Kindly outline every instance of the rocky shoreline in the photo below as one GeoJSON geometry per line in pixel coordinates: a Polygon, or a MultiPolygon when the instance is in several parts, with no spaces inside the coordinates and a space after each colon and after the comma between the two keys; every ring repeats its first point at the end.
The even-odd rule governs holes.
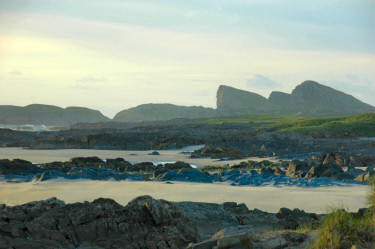
{"type": "Polygon", "coordinates": [[[235,159],[256,156],[281,156],[291,158],[301,155],[306,156],[310,153],[327,153],[331,151],[342,151],[352,154],[360,153],[375,156],[375,140],[362,140],[356,137],[344,136],[340,138],[334,138],[321,134],[320,138],[296,133],[278,132],[272,132],[265,129],[258,129],[261,124],[257,123],[224,123],[222,124],[149,124],[134,126],[124,124],[114,128],[102,128],[92,128],[74,129],[46,132],[33,132],[15,131],[7,129],[0,129],[0,147],[23,147],[33,149],[89,149],[122,150],[160,150],[177,149],[192,145],[205,144],[206,148],[196,152],[191,156],[198,157],[207,157],[223,159],[235,159]]]}
{"type": "Polygon", "coordinates": [[[97,157],[81,157],[73,158],[66,162],[55,162],[36,165],[24,160],[16,159],[11,161],[6,159],[0,160],[0,181],[11,182],[39,182],[59,178],[75,180],[79,179],[100,180],[110,180],[121,181],[125,180],[136,181],[154,181],[171,182],[175,181],[205,183],[228,183],[234,186],[296,186],[305,187],[338,186],[349,184],[359,184],[367,182],[375,173],[375,157],[360,155],[352,155],[340,152],[333,152],[326,154],[316,154],[304,160],[297,160],[274,162],[264,160],[259,162],[247,161],[231,166],[208,166],[200,168],[193,168],[190,164],[182,162],[168,163],[155,165],[151,162],[146,162],[133,164],[121,158],[103,160],[97,157]]]}
{"type": "MultiPolygon", "coordinates": [[[[314,230],[322,221],[324,215],[304,212],[303,210],[282,208],[276,213],[268,213],[257,209],[249,210],[246,205],[229,202],[221,204],[190,202],[170,202],[163,200],[156,200],[149,196],[141,196],[129,202],[126,206],[122,206],[110,199],[101,198],[90,202],[67,204],[55,198],[14,206],[0,205],[0,248],[97,248],[140,248],[144,249],[165,248],[193,248],[200,249],[221,248],[302,248],[310,243],[314,238],[315,234],[314,230]]],[[[353,215],[363,216],[365,209],[361,209],[353,215]]]]}

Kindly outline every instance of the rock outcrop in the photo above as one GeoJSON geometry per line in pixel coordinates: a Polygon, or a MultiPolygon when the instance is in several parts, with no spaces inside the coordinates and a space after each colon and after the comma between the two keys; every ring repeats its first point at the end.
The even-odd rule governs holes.
{"type": "Polygon", "coordinates": [[[0,161],[0,181],[17,183],[24,182],[32,182],[37,183],[56,178],[102,180],[113,180],[120,181],[124,180],[139,181],[161,181],[166,182],[175,181],[205,183],[222,182],[229,182],[234,186],[259,186],[272,185],[276,186],[287,185],[306,187],[330,186],[366,182],[375,174],[374,167],[368,167],[364,170],[358,167],[349,166],[347,170],[343,170],[344,165],[351,164],[351,160],[360,161],[356,159],[366,157],[366,163],[371,164],[370,156],[351,155],[341,152],[332,152],[327,154],[313,157],[303,161],[295,159],[291,161],[272,162],[267,160],[257,162],[249,160],[230,166],[209,166],[198,169],[194,168],[188,163],[178,161],[174,163],[168,163],[155,165],[151,162],[144,162],[132,164],[123,158],[108,159],[104,161],[97,157],[81,157],[73,158],[66,162],[54,162],[35,165],[27,161],[16,159],[11,161],[6,159],[0,161]],[[349,161],[341,160],[350,157],[349,161]]]}
{"type": "Polygon", "coordinates": [[[223,85],[220,85],[217,91],[217,108],[218,112],[222,115],[238,115],[252,113],[256,113],[261,112],[268,111],[268,102],[266,98],[258,94],[246,91],[223,85]]]}
{"type": "Polygon", "coordinates": [[[294,115],[310,117],[327,117],[351,115],[373,112],[375,111],[375,107],[362,102],[350,95],[313,81],[308,80],[295,87],[291,94],[275,91],[271,93],[268,99],[258,94],[225,86],[220,86],[217,92],[217,109],[220,115],[247,114],[267,114],[294,115]]]}
{"type": "MultiPolygon", "coordinates": [[[[172,248],[177,249],[194,249],[265,248],[269,249],[292,248],[307,248],[314,238],[316,230],[323,221],[324,214],[307,213],[302,210],[282,208],[278,213],[269,213],[257,209],[249,210],[244,203],[226,202],[221,204],[198,202],[170,202],[163,200],[156,200],[149,196],[142,196],[134,199],[125,206],[120,205],[111,199],[100,198],[90,202],[67,204],[60,200],[53,198],[41,201],[36,201],[12,207],[0,203],[0,249],[43,248],[86,248],[94,249],[115,248],[162,249],[172,248]],[[308,225],[311,229],[297,230],[308,225]]],[[[364,217],[367,209],[361,209],[351,215],[357,217],[364,217]]]]}
{"type": "Polygon", "coordinates": [[[129,202],[126,206],[122,206],[110,199],[101,198],[90,202],[67,204],[55,198],[42,201],[38,201],[12,207],[1,207],[0,212],[0,248],[84,248],[172,248],[176,249],[185,248],[190,242],[197,242],[201,239],[196,229],[185,214],[173,203],[163,200],[156,200],[149,196],[141,196],[129,202]]]}

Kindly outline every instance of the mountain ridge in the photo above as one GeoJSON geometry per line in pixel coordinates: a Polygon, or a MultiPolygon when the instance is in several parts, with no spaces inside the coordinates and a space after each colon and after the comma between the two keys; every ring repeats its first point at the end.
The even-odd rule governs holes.
{"type": "Polygon", "coordinates": [[[74,106],[63,108],[53,105],[33,104],[22,107],[10,105],[4,105],[0,106],[0,124],[33,124],[56,125],[71,125],[77,123],[94,123],[110,121],[127,122],[162,121],[176,119],[189,119],[236,116],[252,114],[259,114],[289,116],[312,117],[334,117],[349,116],[359,114],[375,112],[375,107],[361,101],[351,95],[311,80],[307,80],[296,86],[291,93],[286,93],[278,91],[272,91],[268,98],[266,98],[256,93],[239,89],[225,85],[220,85],[217,91],[216,109],[200,106],[181,106],[168,103],[160,104],[144,104],[123,110],[119,112],[111,119],[103,115],[100,111],[87,108],[74,106]]]}
{"type": "MultiPolygon", "coordinates": [[[[361,114],[375,111],[375,107],[363,102],[348,94],[330,87],[323,85],[311,80],[307,80],[296,86],[290,94],[278,91],[272,91],[268,98],[263,97],[265,101],[257,108],[252,107],[247,109],[243,107],[238,109],[243,114],[276,114],[281,115],[318,116],[324,116],[328,115],[337,116],[361,114]]],[[[217,99],[217,110],[225,110],[234,106],[243,106],[248,107],[248,103],[254,102],[254,93],[222,85],[218,90],[217,96],[223,99],[217,99]],[[241,100],[246,96],[246,101],[241,100]]]]}
{"type": "Polygon", "coordinates": [[[52,105],[38,104],[31,104],[26,106],[4,105],[0,105],[0,124],[15,124],[24,125],[28,124],[33,125],[70,125],[81,122],[89,123],[93,123],[109,121],[111,120],[99,111],[84,107],[80,107],[72,106],[64,108],[52,105]]]}

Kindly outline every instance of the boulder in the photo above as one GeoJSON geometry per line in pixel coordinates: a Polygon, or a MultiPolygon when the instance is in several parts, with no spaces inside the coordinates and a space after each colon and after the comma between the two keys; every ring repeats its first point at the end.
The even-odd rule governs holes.
{"type": "Polygon", "coordinates": [[[312,240],[312,235],[307,233],[299,232],[282,231],[280,232],[255,232],[251,226],[240,226],[236,227],[232,227],[223,229],[218,232],[211,238],[199,243],[192,243],[185,249],[225,249],[236,248],[240,249],[265,248],[269,249],[292,248],[307,248],[310,244],[312,240]]]}
{"type": "Polygon", "coordinates": [[[223,209],[230,212],[237,214],[243,214],[249,211],[246,205],[247,204],[242,203],[238,204],[235,202],[226,202],[221,204],[223,209]]]}
{"type": "Polygon", "coordinates": [[[357,154],[359,155],[354,155],[350,156],[350,166],[359,167],[375,167],[375,156],[369,155],[357,154]]]}
{"type": "Polygon", "coordinates": [[[159,168],[154,171],[153,176],[154,179],[163,174],[167,173],[169,170],[167,168],[161,167],[163,168],[159,168]]]}
{"type": "Polygon", "coordinates": [[[209,183],[213,181],[209,178],[209,176],[195,169],[182,169],[177,172],[173,171],[170,171],[159,176],[158,179],[164,181],[183,181],[194,182],[209,183]]]}
{"type": "Polygon", "coordinates": [[[302,161],[295,159],[289,163],[288,171],[287,169],[286,175],[293,178],[298,177],[304,177],[308,171],[309,171],[310,167],[307,162],[302,161]]]}
{"type": "Polygon", "coordinates": [[[239,159],[246,158],[246,154],[245,154],[240,150],[236,148],[224,146],[225,147],[216,147],[208,145],[205,145],[205,147],[197,150],[191,153],[191,158],[198,158],[207,157],[221,159],[239,159]]]}
{"type": "Polygon", "coordinates": [[[321,168],[320,167],[321,172],[319,176],[320,177],[331,177],[337,174],[343,173],[344,172],[342,168],[342,167],[337,164],[323,164],[321,168]]]}
{"type": "Polygon", "coordinates": [[[108,168],[124,172],[125,171],[131,171],[133,165],[129,162],[124,160],[124,158],[118,158],[114,159],[107,159],[106,162],[105,167],[108,168]]]}
{"type": "Polygon", "coordinates": [[[328,164],[335,164],[340,166],[343,167],[349,166],[350,162],[350,155],[346,153],[342,152],[330,152],[324,156],[322,163],[323,165],[328,164]]]}
{"type": "Polygon", "coordinates": [[[155,167],[153,163],[151,162],[141,162],[143,163],[138,163],[133,165],[128,168],[127,167],[127,171],[136,172],[153,172],[155,169],[155,167]]]}
{"type": "Polygon", "coordinates": [[[313,239],[313,235],[308,233],[301,232],[281,231],[275,232],[267,232],[259,233],[255,234],[253,241],[253,248],[265,248],[270,249],[291,248],[310,248],[313,239]]]}
{"type": "Polygon", "coordinates": [[[353,179],[359,176],[360,175],[364,174],[367,172],[361,169],[356,168],[352,166],[349,166],[347,171],[346,172],[346,173],[351,175],[353,178],[353,179]]]}
{"type": "Polygon", "coordinates": [[[372,171],[358,175],[355,179],[354,177],[354,180],[362,182],[367,182],[373,177],[375,177],[375,171],[372,171]]]}
{"type": "Polygon", "coordinates": [[[223,249],[238,248],[249,249],[253,248],[251,239],[251,235],[253,232],[253,226],[237,226],[235,227],[231,227],[222,229],[216,233],[211,238],[200,243],[192,243],[185,249],[213,249],[211,248],[223,249]]]}
{"type": "Polygon", "coordinates": [[[160,153],[156,151],[152,151],[154,152],[149,153],[149,155],[156,155],[156,156],[160,155],[160,153]]]}
{"type": "Polygon", "coordinates": [[[353,178],[350,173],[344,173],[342,167],[334,163],[327,163],[320,165],[311,167],[305,176],[306,178],[325,177],[338,180],[349,179],[353,179],[353,178]]]}
{"type": "Polygon", "coordinates": [[[92,166],[100,164],[104,164],[104,161],[99,158],[95,156],[93,157],[78,157],[72,158],[68,161],[70,162],[76,166],[82,166],[87,165],[92,166]]]}
{"type": "Polygon", "coordinates": [[[177,171],[183,169],[192,169],[191,165],[188,163],[183,162],[179,161],[178,161],[174,163],[168,163],[164,164],[164,167],[170,170],[175,170],[177,171]]]}
{"type": "Polygon", "coordinates": [[[296,230],[301,225],[306,224],[310,224],[313,226],[317,226],[319,223],[319,217],[314,213],[306,213],[306,212],[302,210],[296,209],[291,210],[287,208],[281,208],[277,214],[276,215],[276,216],[279,220],[280,224],[285,228],[283,229],[289,229],[296,230]]]}

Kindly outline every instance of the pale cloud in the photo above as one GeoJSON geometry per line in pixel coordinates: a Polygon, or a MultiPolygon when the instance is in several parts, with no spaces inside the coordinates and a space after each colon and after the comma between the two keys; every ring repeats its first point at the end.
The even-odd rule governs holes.
{"type": "Polygon", "coordinates": [[[16,70],[14,70],[10,72],[10,75],[16,76],[20,76],[23,75],[22,71],[16,70]]]}
{"type": "Polygon", "coordinates": [[[100,82],[107,82],[108,80],[107,78],[103,77],[86,76],[76,80],[76,82],[86,83],[95,82],[93,83],[100,82]]]}

